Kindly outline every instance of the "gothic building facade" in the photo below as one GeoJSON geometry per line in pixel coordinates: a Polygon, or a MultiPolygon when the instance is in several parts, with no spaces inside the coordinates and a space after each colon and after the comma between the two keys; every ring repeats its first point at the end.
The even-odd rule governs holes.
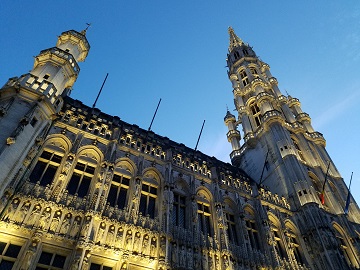
{"type": "Polygon", "coordinates": [[[224,119],[228,129],[227,137],[232,146],[231,165],[158,135],[127,123],[69,97],[69,93],[80,71],[78,63],[85,60],[90,48],[85,32],[67,31],[59,36],[56,46],[40,52],[30,73],[9,79],[0,91],[0,269],[100,269],[105,270],[136,269],[202,269],[206,270],[257,269],[360,269],[360,214],[358,206],[350,195],[350,204],[346,203],[348,192],[343,180],[325,149],[325,141],[322,135],[313,129],[309,115],[302,112],[299,100],[281,93],[268,65],[260,60],[250,46],[244,42],[229,28],[230,44],[227,58],[229,78],[232,82],[237,118],[228,111],[224,119]],[[236,129],[242,125],[241,133],[236,129]]]}

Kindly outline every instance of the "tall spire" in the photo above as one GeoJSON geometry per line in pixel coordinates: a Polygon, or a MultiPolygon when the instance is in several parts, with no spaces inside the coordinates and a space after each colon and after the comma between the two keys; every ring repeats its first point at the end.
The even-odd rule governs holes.
{"type": "Polygon", "coordinates": [[[239,46],[244,45],[244,43],[235,33],[232,27],[230,27],[229,26],[228,31],[230,37],[229,52],[231,52],[234,48],[239,46]]]}

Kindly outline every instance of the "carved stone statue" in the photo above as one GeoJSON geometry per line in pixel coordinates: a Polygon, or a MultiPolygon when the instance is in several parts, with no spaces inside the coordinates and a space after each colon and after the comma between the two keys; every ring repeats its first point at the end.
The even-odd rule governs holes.
{"type": "Polygon", "coordinates": [[[91,218],[92,220],[91,216],[86,216],[85,219],[85,221],[81,230],[80,236],[81,235],[83,237],[88,237],[89,233],[89,229],[91,224],[91,218]]]}
{"type": "Polygon", "coordinates": [[[57,211],[52,219],[50,226],[50,229],[49,230],[53,232],[57,232],[59,224],[60,224],[61,212],[59,211],[58,213],[57,211]]]}
{"type": "Polygon", "coordinates": [[[111,225],[108,230],[108,232],[106,238],[106,244],[110,246],[112,246],[112,244],[115,238],[114,235],[115,237],[115,226],[113,225],[111,225]]]}
{"type": "Polygon", "coordinates": [[[146,234],[143,238],[142,249],[142,254],[148,254],[149,238],[148,234],[147,236],[146,234]]]}
{"type": "Polygon", "coordinates": [[[64,219],[60,228],[60,234],[66,235],[68,232],[70,227],[71,221],[71,215],[69,212],[64,218],[64,219]]]}
{"type": "Polygon", "coordinates": [[[76,216],[73,223],[69,234],[70,234],[71,237],[75,237],[78,234],[80,226],[81,220],[82,219],[78,216],[76,216]]]}
{"type": "Polygon", "coordinates": [[[44,230],[46,230],[48,227],[50,223],[51,212],[51,208],[49,207],[47,207],[42,213],[40,218],[39,221],[39,227],[44,230]]]}
{"type": "Polygon", "coordinates": [[[97,233],[96,241],[99,242],[101,242],[105,239],[103,239],[105,234],[106,224],[105,222],[101,222],[97,233]]]}
{"type": "Polygon", "coordinates": [[[126,235],[125,242],[125,248],[126,250],[130,250],[131,249],[132,239],[132,234],[131,230],[129,230],[126,235]]]}
{"type": "Polygon", "coordinates": [[[186,251],[184,246],[181,246],[180,250],[179,259],[179,263],[180,267],[186,267],[186,251]]]}
{"type": "Polygon", "coordinates": [[[141,236],[139,232],[136,232],[135,237],[134,235],[133,251],[136,252],[140,253],[140,246],[141,236]]]}

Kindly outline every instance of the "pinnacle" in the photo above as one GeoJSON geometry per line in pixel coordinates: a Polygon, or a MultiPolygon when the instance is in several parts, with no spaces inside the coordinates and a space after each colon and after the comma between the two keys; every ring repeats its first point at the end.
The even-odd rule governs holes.
{"type": "Polygon", "coordinates": [[[244,43],[235,33],[232,27],[231,26],[228,28],[228,32],[230,37],[229,52],[233,50],[236,47],[243,45],[244,43]]]}

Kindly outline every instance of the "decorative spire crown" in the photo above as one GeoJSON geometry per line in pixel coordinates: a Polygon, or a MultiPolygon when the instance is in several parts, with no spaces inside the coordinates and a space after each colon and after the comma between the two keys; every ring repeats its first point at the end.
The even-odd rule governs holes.
{"type": "Polygon", "coordinates": [[[229,26],[228,31],[230,37],[229,52],[231,52],[234,48],[239,46],[244,45],[244,43],[235,33],[232,27],[230,27],[229,26]]]}

